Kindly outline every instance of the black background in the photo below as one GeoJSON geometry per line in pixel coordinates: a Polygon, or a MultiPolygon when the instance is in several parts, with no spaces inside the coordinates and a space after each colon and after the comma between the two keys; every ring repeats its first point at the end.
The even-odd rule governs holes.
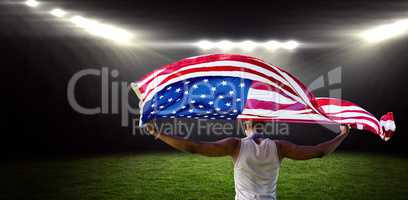
{"type": "MultiPolygon", "coordinates": [[[[321,45],[314,48],[302,48],[292,53],[266,53],[252,54],[274,64],[281,65],[299,77],[307,85],[318,77],[341,65],[343,79],[341,85],[343,98],[359,104],[378,117],[389,111],[394,111],[398,132],[387,144],[368,132],[354,131],[340,148],[357,151],[371,151],[402,154],[408,153],[407,119],[408,104],[406,97],[408,37],[403,37],[368,47],[356,39],[352,34],[373,25],[408,16],[408,3],[403,1],[309,1],[301,2],[291,1],[263,3],[249,2],[172,1],[167,3],[158,1],[48,1],[46,6],[69,9],[90,17],[99,18],[134,30],[139,41],[163,42],[196,41],[203,39],[223,39],[240,40],[251,39],[261,41],[272,39],[284,40],[295,39],[321,45]]],[[[131,127],[121,127],[121,116],[116,114],[83,115],[72,109],[67,100],[66,90],[69,79],[81,69],[108,67],[119,71],[119,77],[114,80],[130,82],[163,65],[187,57],[204,53],[192,48],[172,48],[152,47],[132,48],[120,47],[101,39],[97,39],[72,28],[69,23],[56,20],[51,16],[12,1],[0,3],[0,33],[2,77],[2,107],[4,115],[0,141],[5,155],[54,155],[80,153],[122,152],[126,151],[139,152],[169,148],[147,136],[131,135],[131,127]]],[[[292,125],[290,139],[298,143],[315,143],[331,137],[335,134],[319,126],[305,125],[292,125]]],[[[90,77],[79,82],[76,96],[82,105],[91,107],[99,105],[101,84],[99,77],[90,77]]],[[[327,88],[314,91],[317,96],[328,96],[327,88]]],[[[132,106],[137,106],[137,97],[130,95],[129,100],[132,106]]]]}

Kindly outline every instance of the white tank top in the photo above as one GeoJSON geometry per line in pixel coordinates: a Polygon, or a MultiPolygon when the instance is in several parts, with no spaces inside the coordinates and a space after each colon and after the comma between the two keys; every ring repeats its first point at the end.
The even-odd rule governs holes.
{"type": "Polygon", "coordinates": [[[276,200],[276,187],[278,178],[280,163],[276,145],[274,141],[270,139],[263,139],[258,145],[252,138],[246,137],[241,140],[240,151],[238,156],[234,164],[234,178],[236,195],[235,196],[235,200],[252,200],[256,199],[265,200],[276,200]]]}

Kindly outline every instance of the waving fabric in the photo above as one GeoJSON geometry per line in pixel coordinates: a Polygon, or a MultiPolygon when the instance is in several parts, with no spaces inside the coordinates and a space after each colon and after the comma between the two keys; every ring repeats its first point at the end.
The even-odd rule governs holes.
{"type": "Polygon", "coordinates": [[[388,113],[378,120],[370,113],[357,105],[345,100],[330,98],[316,98],[303,83],[299,81],[296,77],[279,67],[268,64],[259,59],[242,55],[216,54],[187,58],[168,65],[147,75],[141,80],[130,85],[140,99],[141,118],[140,123],[142,124],[152,119],[163,118],[221,119],[228,120],[240,119],[245,120],[268,121],[277,121],[299,123],[326,123],[347,124],[354,128],[369,131],[388,141],[395,131],[395,125],[392,112],[388,113]]]}

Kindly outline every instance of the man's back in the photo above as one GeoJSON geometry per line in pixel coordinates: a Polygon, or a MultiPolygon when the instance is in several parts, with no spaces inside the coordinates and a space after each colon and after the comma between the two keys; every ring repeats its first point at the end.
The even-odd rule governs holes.
{"type": "Polygon", "coordinates": [[[236,194],[235,199],[238,200],[263,199],[267,200],[276,199],[276,186],[279,172],[280,162],[277,150],[277,147],[274,141],[269,139],[263,139],[257,144],[252,138],[248,137],[242,139],[240,143],[240,150],[238,155],[234,164],[234,177],[236,194]]]}
{"type": "Polygon", "coordinates": [[[347,136],[349,132],[349,127],[345,125],[340,125],[340,134],[331,140],[315,145],[309,146],[301,145],[297,145],[285,140],[276,140],[264,139],[256,143],[253,138],[256,138],[252,126],[246,125],[245,132],[248,137],[243,139],[231,137],[226,138],[213,142],[198,142],[184,138],[159,133],[153,123],[146,126],[147,131],[151,134],[177,149],[207,156],[230,156],[235,160],[234,167],[234,175],[236,195],[235,199],[239,200],[256,199],[262,199],[267,200],[276,199],[276,187],[281,159],[286,158],[297,160],[306,160],[315,158],[319,158],[334,151],[347,136]]]}

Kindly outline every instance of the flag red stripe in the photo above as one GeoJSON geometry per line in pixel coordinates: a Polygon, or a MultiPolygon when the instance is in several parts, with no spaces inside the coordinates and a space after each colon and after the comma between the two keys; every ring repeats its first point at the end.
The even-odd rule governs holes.
{"type": "Polygon", "coordinates": [[[306,109],[305,105],[301,104],[302,103],[288,104],[282,104],[270,101],[262,101],[254,99],[248,99],[245,105],[245,108],[254,109],[263,109],[276,111],[277,110],[295,110],[297,111],[306,109]]]}
{"type": "Polygon", "coordinates": [[[332,98],[317,98],[314,100],[316,100],[319,106],[331,105],[344,106],[355,106],[357,105],[350,102],[343,100],[336,99],[332,98]]]}
{"type": "MultiPolygon", "coordinates": [[[[315,123],[324,124],[338,124],[335,122],[326,121],[318,120],[310,120],[292,119],[280,119],[268,118],[260,116],[253,116],[257,118],[246,117],[238,118],[241,120],[250,120],[263,121],[267,122],[268,121],[279,122],[296,123],[300,123],[317,124],[315,123]]],[[[247,115],[246,113],[245,115],[247,115]]]]}
{"type": "Polygon", "coordinates": [[[371,116],[373,117],[375,116],[370,113],[366,111],[360,110],[342,110],[344,111],[329,113],[324,113],[329,116],[338,114],[347,113],[357,113],[366,114],[371,116]]]}

